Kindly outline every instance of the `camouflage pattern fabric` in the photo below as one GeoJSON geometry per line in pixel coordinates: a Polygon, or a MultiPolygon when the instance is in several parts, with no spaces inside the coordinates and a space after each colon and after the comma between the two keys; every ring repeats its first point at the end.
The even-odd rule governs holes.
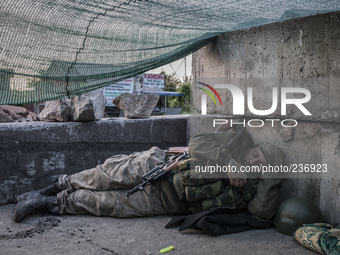
{"type": "Polygon", "coordinates": [[[206,199],[202,201],[202,210],[207,210],[212,209],[218,207],[226,206],[231,207],[236,207],[237,209],[241,209],[246,207],[247,203],[252,200],[256,192],[258,181],[257,179],[248,179],[247,183],[244,187],[240,188],[235,188],[229,185],[226,185],[223,193],[217,196],[212,199],[206,199]]]}
{"type": "MultiPolygon", "coordinates": [[[[174,187],[180,199],[185,199],[192,204],[189,210],[193,213],[218,207],[225,206],[235,207],[239,209],[246,207],[247,203],[255,196],[258,180],[256,179],[250,179],[246,186],[239,188],[235,188],[229,185],[229,180],[225,172],[221,178],[213,178],[209,172],[199,172],[194,170],[195,166],[206,166],[209,160],[222,166],[227,165],[232,158],[228,150],[222,146],[226,144],[238,133],[234,132],[220,133],[204,133],[195,135],[190,141],[189,146],[189,151],[191,158],[178,164],[173,171],[175,174],[173,180],[174,187]]],[[[245,150],[244,148],[243,151],[237,158],[242,160],[245,150]]],[[[247,137],[251,137],[247,133],[247,137]]]]}
{"type": "Polygon", "coordinates": [[[340,254],[340,229],[334,229],[331,225],[324,223],[316,223],[314,224],[305,224],[294,232],[293,237],[301,244],[305,247],[324,255],[333,255],[340,254]]]}
{"type": "Polygon", "coordinates": [[[89,169],[69,176],[65,175],[59,176],[58,183],[62,190],[57,196],[58,205],[60,214],[66,213],[75,214],[92,214],[98,216],[125,217],[145,216],[162,215],[167,213],[162,203],[161,196],[161,188],[159,183],[155,185],[147,185],[142,193],[140,190],[131,196],[127,197],[125,192],[142,182],[142,175],[146,173],[151,169],[165,161],[166,152],[157,147],[153,147],[148,151],[138,152],[128,155],[115,155],[107,159],[103,164],[99,165],[95,168],[89,169]]]}
{"type": "MultiPolygon", "coordinates": [[[[279,202],[279,189],[282,181],[275,174],[271,174],[270,178],[255,179],[248,179],[246,185],[241,188],[235,188],[230,186],[228,177],[225,173],[218,178],[211,178],[210,172],[199,172],[194,170],[196,166],[206,166],[210,162],[223,166],[227,166],[232,157],[229,151],[224,146],[238,133],[230,132],[210,133],[203,133],[197,134],[190,140],[189,147],[190,159],[182,162],[175,167],[174,172],[173,185],[180,199],[185,199],[191,203],[190,211],[194,213],[201,211],[223,206],[232,206],[239,209],[247,207],[249,212],[258,217],[266,219],[273,217],[279,202]]],[[[241,162],[248,148],[242,148],[241,153],[234,159],[241,162]]],[[[266,153],[270,157],[276,157],[276,155],[266,153]]],[[[246,134],[247,139],[251,139],[250,134],[246,134]]],[[[264,149],[271,148],[265,144],[264,149]]],[[[175,206],[177,205],[167,205],[167,207],[175,206]]],[[[273,162],[271,158],[267,161],[273,162]]],[[[166,189],[161,192],[168,192],[166,189]]]]}
{"type": "Polygon", "coordinates": [[[258,179],[249,179],[246,185],[241,188],[235,188],[229,185],[229,178],[221,179],[205,178],[209,173],[196,172],[195,170],[186,168],[190,167],[190,160],[186,160],[182,164],[178,165],[176,170],[177,174],[176,173],[173,179],[173,183],[176,191],[180,199],[184,198],[192,204],[189,210],[194,213],[223,206],[234,207],[241,209],[246,207],[247,202],[251,201],[255,194],[258,182],[258,179]]]}
{"type": "Polygon", "coordinates": [[[228,163],[232,158],[232,157],[228,149],[223,146],[228,143],[232,138],[236,136],[237,132],[221,132],[219,133],[200,133],[195,135],[190,139],[189,146],[189,153],[192,158],[199,160],[205,164],[206,164],[208,159],[214,162],[219,165],[228,165],[228,163]]]}

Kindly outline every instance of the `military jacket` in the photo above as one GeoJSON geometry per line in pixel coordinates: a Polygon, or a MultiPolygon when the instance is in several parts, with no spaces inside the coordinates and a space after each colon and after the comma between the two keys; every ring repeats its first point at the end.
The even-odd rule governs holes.
{"type": "MultiPolygon", "coordinates": [[[[232,158],[231,153],[224,146],[238,133],[230,132],[212,133],[203,133],[197,134],[189,141],[189,149],[190,159],[183,161],[175,167],[172,182],[179,199],[189,202],[189,210],[193,213],[218,207],[225,206],[235,207],[239,209],[247,207],[250,212],[261,218],[270,218],[274,215],[278,202],[278,195],[280,183],[280,179],[259,179],[255,178],[247,179],[247,184],[241,188],[230,187],[228,175],[225,173],[211,175],[207,168],[212,161],[214,166],[228,166],[229,162],[232,158]]],[[[241,161],[247,149],[246,147],[234,160],[241,161]]],[[[167,200],[165,207],[168,208],[175,205],[170,205],[167,200]]],[[[165,190],[164,192],[170,192],[165,190]]]]}

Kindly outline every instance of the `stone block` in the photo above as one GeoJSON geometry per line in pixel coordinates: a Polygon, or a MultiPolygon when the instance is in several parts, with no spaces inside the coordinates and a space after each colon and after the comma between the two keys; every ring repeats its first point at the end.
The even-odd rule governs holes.
{"type": "Polygon", "coordinates": [[[125,93],[120,95],[113,100],[113,104],[123,110],[126,117],[132,119],[145,118],[149,117],[152,112],[156,106],[159,99],[159,95],[155,94],[141,94],[139,95],[135,94],[125,93]]]}
{"type": "Polygon", "coordinates": [[[72,112],[72,120],[75,121],[83,122],[99,120],[103,117],[104,112],[107,101],[103,94],[102,89],[98,89],[84,94],[82,95],[76,96],[71,100],[72,112]]]}
{"type": "Polygon", "coordinates": [[[47,120],[63,122],[71,120],[72,109],[71,106],[71,100],[69,99],[61,99],[57,100],[51,101],[46,102],[45,106],[43,110],[40,114],[40,117],[47,120]]]}

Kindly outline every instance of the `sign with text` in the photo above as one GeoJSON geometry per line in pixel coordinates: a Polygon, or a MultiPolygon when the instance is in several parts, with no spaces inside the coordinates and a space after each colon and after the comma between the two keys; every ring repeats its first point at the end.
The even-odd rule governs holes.
{"type": "Polygon", "coordinates": [[[119,95],[127,92],[132,94],[133,90],[134,83],[134,79],[132,78],[115,83],[104,88],[104,96],[106,97],[107,101],[107,106],[113,106],[112,102],[115,97],[119,96],[119,95]]]}
{"type": "Polygon", "coordinates": [[[160,88],[164,88],[164,75],[162,74],[156,74],[144,73],[143,76],[143,86],[147,88],[156,88],[154,87],[160,88]]]}

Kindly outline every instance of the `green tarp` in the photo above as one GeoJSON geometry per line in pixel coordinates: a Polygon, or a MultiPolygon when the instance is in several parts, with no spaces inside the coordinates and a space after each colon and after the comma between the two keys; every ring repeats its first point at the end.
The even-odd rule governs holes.
{"type": "Polygon", "coordinates": [[[161,0],[157,1],[141,0],[126,1],[120,0],[19,0],[13,1],[5,0],[0,2],[0,104],[16,104],[47,101],[62,98],[67,98],[109,85],[115,82],[180,59],[204,46],[214,37],[224,32],[238,30],[289,19],[340,10],[340,1],[336,0],[323,1],[291,0],[282,1],[274,0],[241,0],[237,1],[227,0],[161,0]]]}

